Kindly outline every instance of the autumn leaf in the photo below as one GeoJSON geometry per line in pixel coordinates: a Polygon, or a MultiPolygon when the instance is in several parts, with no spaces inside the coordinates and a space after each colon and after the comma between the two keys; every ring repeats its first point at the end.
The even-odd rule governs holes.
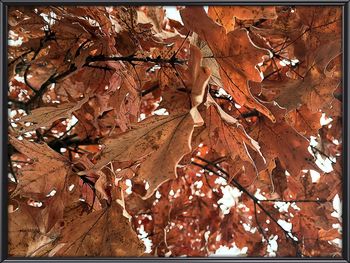
{"type": "Polygon", "coordinates": [[[41,214],[42,209],[33,207],[28,205],[21,201],[18,206],[17,210],[9,214],[9,239],[8,243],[9,247],[9,254],[12,255],[25,257],[28,256],[40,256],[45,255],[46,249],[50,250],[53,246],[53,241],[55,240],[54,235],[50,235],[45,233],[43,221],[41,214]]]}
{"type": "Polygon", "coordinates": [[[196,7],[188,8],[181,10],[182,19],[187,27],[198,34],[201,38],[205,40],[212,51],[215,58],[220,66],[220,75],[224,85],[228,87],[228,92],[236,99],[238,103],[252,107],[260,111],[273,120],[275,119],[270,112],[251,95],[247,82],[248,80],[257,81],[261,81],[261,76],[254,66],[262,61],[263,56],[268,56],[268,51],[261,49],[254,46],[249,39],[248,32],[243,29],[238,29],[227,34],[223,28],[216,24],[208,17],[203,8],[196,7]],[[237,49],[227,43],[236,43],[237,49]]]}
{"type": "Polygon", "coordinates": [[[137,124],[133,130],[123,133],[114,138],[110,138],[103,143],[106,145],[98,162],[94,165],[93,169],[98,170],[111,161],[120,161],[138,160],[150,154],[152,154],[142,166],[140,177],[148,181],[150,185],[149,193],[151,193],[157,188],[159,184],[171,178],[175,178],[175,166],[180,161],[181,157],[190,151],[190,146],[189,141],[191,137],[195,123],[191,113],[183,113],[172,116],[155,116],[137,124]],[[154,166],[154,161],[147,161],[153,159],[161,161],[159,162],[165,165],[161,168],[154,166]],[[172,147],[179,146],[181,150],[180,155],[174,155],[172,147]],[[157,169],[157,175],[155,175],[147,169],[157,169]],[[181,143],[178,142],[180,138],[181,143]]]}
{"type": "Polygon", "coordinates": [[[255,165],[248,151],[247,146],[251,147],[255,151],[264,159],[260,151],[260,147],[257,141],[256,141],[249,136],[244,129],[244,128],[238,121],[238,120],[227,114],[213,99],[214,98],[208,97],[207,104],[209,108],[209,114],[210,120],[208,120],[209,128],[209,135],[210,139],[215,133],[212,131],[217,128],[219,129],[218,138],[225,146],[223,147],[229,150],[229,154],[233,161],[237,155],[244,160],[250,162],[255,168],[255,165]],[[214,126],[217,122],[221,125],[217,127],[214,126]]]}
{"type": "Polygon", "coordinates": [[[211,73],[209,68],[204,66],[203,68],[201,65],[202,59],[202,55],[199,49],[195,46],[191,45],[190,53],[191,55],[189,61],[189,74],[190,72],[189,88],[191,88],[192,107],[196,107],[203,102],[207,84],[211,73]]]}
{"type": "Polygon", "coordinates": [[[62,189],[64,185],[64,181],[69,171],[69,161],[61,155],[55,152],[45,144],[39,144],[24,140],[20,141],[14,137],[10,137],[10,143],[19,151],[28,157],[33,160],[33,164],[25,167],[22,171],[20,177],[20,182],[15,192],[20,192],[23,194],[41,194],[45,196],[53,190],[57,190],[58,191],[62,189]]]}
{"type": "Polygon", "coordinates": [[[60,243],[64,244],[54,256],[66,255],[64,256],[115,256],[119,257],[136,256],[141,256],[144,252],[144,246],[132,228],[129,221],[122,214],[122,209],[117,203],[113,202],[110,206],[103,209],[78,218],[66,226],[61,235],[60,243]]]}
{"type": "Polygon", "coordinates": [[[110,195],[107,191],[109,190],[106,190],[112,187],[112,185],[109,179],[106,174],[100,171],[96,172],[99,176],[96,182],[95,183],[95,188],[97,192],[101,195],[101,199],[102,199],[106,200],[109,205],[111,201],[111,197],[110,195]]]}
{"type": "Polygon", "coordinates": [[[326,231],[322,229],[319,232],[319,237],[321,240],[330,241],[340,237],[340,234],[338,230],[337,229],[333,229],[326,231]]]}
{"type": "Polygon", "coordinates": [[[315,105],[322,105],[321,108],[324,109],[328,107],[334,98],[333,93],[339,85],[340,80],[320,73],[315,69],[311,69],[304,78],[295,80],[291,79],[280,82],[279,83],[278,87],[276,81],[265,81],[262,83],[262,87],[267,90],[277,92],[275,100],[280,106],[285,108],[289,111],[298,108],[302,105],[306,104],[309,109],[314,113],[321,107],[315,105]]]}
{"type": "MultiPolygon", "coordinates": [[[[167,125],[167,127],[161,127],[165,136],[164,140],[156,151],[144,162],[142,164],[139,171],[139,178],[146,180],[149,184],[145,198],[146,198],[153,194],[159,185],[170,179],[176,178],[176,166],[184,155],[190,152],[191,148],[190,142],[195,123],[193,119],[197,117],[192,116],[192,113],[188,113],[184,115],[181,115],[176,119],[167,125]],[[157,166],[153,165],[156,163],[160,164],[157,166]]],[[[158,144],[154,144],[156,148],[158,144]]]]}
{"type": "Polygon", "coordinates": [[[70,169],[68,160],[52,150],[45,144],[38,144],[23,140],[21,141],[13,137],[10,137],[11,144],[23,154],[30,157],[34,163],[22,168],[17,187],[12,195],[16,195],[19,194],[23,196],[37,198],[44,198],[50,195],[54,190],[55,196],[47,199],[47,207],[43,210],[42,215],[45,219],[46,230],[49,231],[54,225],[63,215],[66,182],[70,169]]]}
{"type": "Polygon", "coordinates": [[[189,113],[183,113],[172,116],[153,118],[152,122],[148,121],[142,122],[136,125],[136,129],[121,135],[114,139],[110,139],[105,142],[106,147],[103,152],[100,159],[93,168],[99,169],[110,161],[123,161],[136,160],[141,158],[152,152],[146,161],[142,163],[139,173],[139,179],[146,180],[149,184],[149,188],[145,197],[146,198],[153,194],[159,185],[170,179],[176,178],[176,166],[184,155],[190,152],[191,149],[190,142],[193,131],[195,125],[199,125],[202,121],[201,117],[196,107],[203,102],[205,89],[210,75],[209,70],[200,66],[201,54],[198,48],[192,46],[189,72],[191,77],[188,81],[191,88],[192,108],[189,113]],[[155,163],[161,164],[161,166],[154,166],[155,163]]]}
{"type": "Polygon", "coordinates": [[[313,113],[304,105],[297,109],[291,111],[287,114],[286,119],[290,125],[296,129],[299,133],[305,136],[313,136],[317,135],[318,131],[321,127],[320,120],[322,113],[321,112],[317,112],[313,113]]]}
{"type": "Polygon", "coordinates": [[[70,102],[61,104],[56,107],[52,106],[38,108],[33,110],[30,115],[25,116],[18,121],[23,122],[31,122],[34,124],[23,128],[24,132],[37,129],[38,128],[48,126],[57,120],[64,118],[70,118],[72,113],[77,110],[85,103],[89,100],[89,96],[84,98],[76,103],[74,102],[70,102]]]}
{"type": "Polygon", "coordinates": [[[261,6],[257,7],[253,6],[210,6],[208,10],[208,15],[216,22],[224,26],[227,32],[234,30],[235,26],[235,18],[242,20],[247,20],[252,19],[250,20],[265,19],[272,19],[277,18],[277,13],[276,15],[275,7],[265,6],[261,6]]]}
{"type": "Polygon", "coordinates": [[[202,55],[202,64],[210,69],[211,73],[211,77],[209,81],[210,84],[216,85],[220,87],[223,86],[221,81],[220,72],[220,67],[215,58],[211,50],[205,42],[201,40],[197,37],[194,37],[194,43],[200,48],[202,55]]]}
{"type": "Polygon", "coordinates": [[[283,121],[285,111],[277,105],[268,105],[270,109],[278,119],[274,125],[266,118],[262,118],[258,121],[250,134],[251,137],[258,141],[261,147],[261,151],[265,153],[265,157],[269,160],[272,158],[278,157],[285,168],[291,175],[299,175],[300,170],[308,168],[317,170],[316,166],[312,164],[313,156],[308,151],[309,142],[305,137],[301,135],[294,129],[283,121]]]}

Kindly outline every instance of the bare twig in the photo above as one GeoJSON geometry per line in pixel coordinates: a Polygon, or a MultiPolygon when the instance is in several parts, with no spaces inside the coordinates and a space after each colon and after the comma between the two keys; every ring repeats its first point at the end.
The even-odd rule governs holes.
{"type": "Polygon", "coordinates": [[[301,253],[299,247],[299,241],[295,240],[292,232],[285,230],[271,214],[261,203],[261,200],[258,199],[252,194],[244,187],[234,178],[232,178],[230,182],[227,178],[230,178],[229,174],[218,165],[198,156],[195,157],[207,164],[208,165],[203,165],[196,162],[191,163],[205,170],[209,171],[222,178],[226,180],[227,180],[229,184],[231,184],[236,187],[250,198],[254,203],[258,207],[275,223],[284,234],[286,236],[287,240],[291,241],[296,250],[296,256],[300,257],[301,253]],[[216,171],[207,166],[211,166],[217,170],[219,171],[216,171]]]}

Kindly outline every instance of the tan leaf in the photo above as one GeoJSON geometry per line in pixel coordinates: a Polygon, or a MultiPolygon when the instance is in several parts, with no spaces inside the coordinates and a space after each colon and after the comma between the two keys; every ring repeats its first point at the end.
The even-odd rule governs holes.
{"type": "Polygon", "coordinates": [[[314,162],[314,157],[308,152],[309,142],[307,138],[301,135],[294,129],[284,121],[284,118],[286,110],[282,109],[277,105],[267,103],[264,105],[268,106],[275,116],[278,117],[276,123],[271,123],[266,117],[261,117],[255,126],[250,134],[251,137],[256,138],[268,163],[272,159],[278,157],[281,162],[283,167],[293,176],[297,176],[302,169],[311,168],[309,169],[319,170],[314,162]]]}
{"type": "Polygon", "coordinates": [[[30,122],[34,123],[34,124],[24,128],[24,132],[34,130],[38,128],[47,126],[51,125],[55,121],[64,118],[69,118],[73,112],[81,108],[82,105],[86,103],[89,99],[88,96],[76,103],[72,102],[60,104],[56,107],[52,106],[44,107],[37,108],[32,111],[30,115],[25,116],[18,121],[23,122],[30,122]]]}
{"type": "Polygon", "coordinates": [[[52,248],[52,243],[54,240],[54,236],[51,236],[45,233],[45,229],[43,219],[41,213],[43,209],[30,206],[22,202],[19,205],[17,210],[12,213],[9,213],[8,230],[9,238],[8,242],[9,250],[9,255],[18,257],[33,256],[37,255],[43,252],[45,253],[47,248],[52,248]]]}
{"type": "MultiPolygon", "coordinates": [[[[209,68],[211,72],[211,80],[210,84],[213,84],[219,87],[222,87],[223,85],[221,81],[220,71],[220,67],[213,54],[209,47],[205,44],[201,49],[202,54],[203,58],[203,66],[205,66],[209,68]]],[[[206,42],[202,42],[200,43],[204,43],[206,42]]]]}
{"type": "Polygon", "coordinates": [[[122,208],[116,202],[112,202],[111,206],[105,208],[80,217],[74,220],[63,229],[60,241],[60,243],[65,245],[53,256],[89,256],[114,257],[141,256],[144,252],[144,246],[131,226],[129,220],[122,215],[122,208]]]}
{"type": "Polygon", "coordinates": [[[10,142],[17,150],[33,160],[33,164],[30,164],[20,169],[18,173],[18,184],[16,190],[12,193],[12,197],[18,194],[27,197],[39,198],[43,200],[46,207],[42,212],[43,221],[46,231],[49,231],[54,225],[63,215],[64,205],[67,189],[65,189],[67,177],[70,170],[69,162],[66,158],[54,151],[45,144],[38,144],[24,140],[21,141],[11,136],[10,137],[10,142]],[[52,191],[56,191],[54,196],[48,196],[52,191]]]}
{"type": "Polygon", "coordinates": [[[334,98],[333,93],[337,88],[340,83],[340,79],[322,74],[316,69],[311,69],[303,79],[285,79],[282,81],[271,81],[267,80],[262,82],[262,87],[270,92],[275,92],[275,101],[282,107],[290,111],[300,107],[301,105],[306,104],[313,114],[321,109],[328,109],[331,105],[331,103],[334,98]]]}
{"type": "Polygon", "coordinates": [[[146,180],[149,184],[145,198],[150,197],[158,187],[158,186],[168,180],[176,178],[176,166],[184,155],[190,152],[191,148],[191,139],[194,127],[194,120],[191,114],[187,114],[163,128],[167,134],[167,136],[159,149],[146,159],[146,161],[142,163],[139,172],[139,178],[146,180]]]}
{"type": "Polygon", "coordinates": [[[69,162],[65,157],[54,151],[46,144],[39,144],[28,141],[24,139],[20,141],[14,137],[10,136],[9,139],[10,143],[20,152],[33,160],[33,164],[23,167],[19,172],[19,182],[16,190],[14,191],[25,195],[38,194],[45,196],[49,194],[53,190],[60,191],[64,186],[66,177],[70,169],[69,162]]]}
{"type": "Polygon", "coordinates": [[[202,66],[209,68],[211,75],[209,82],[209,84],[211,84],[215,85],[222,88],[223,84],[221,82],[220,71],[219,73],[220,67],[215,59],[212,51],[208,46],[205,41],[201,40],[198,35],[199,34],[193,33],[191,41],[191,43],[199,48],[201,52],[202,56],[202,66]]]}
{"type": "Polygon", "coordinates": [[[139,123],[135,124],[131,130],[107,139],[103,142],[105,146],[99,159],[96,163],[93,168],[98,170],[113,160],[118,162],[129,161],[132,159],[139,159],[147,155],[158,148],[157,146],[167,136],[167,132],[162,131],[164,127],[181,118],[184,114],[177,114],[172,116],[153,116],[144,120],[139,123]]]}
{"type": "Polygon", "coordinates": [[[202,60],[202,56],[201,52],[199,48],[193,45],[191,45],[190,51],[189,68],[189,72],[191,77],[190,82],[191,93],[192,103],[192,107],[195,107],[202,103],[204,99],[205,90],[209,80],[210,76],[210,69],[207,67],[202,67],[201,64],[202,60]]]}
{"type": "Polygon", "coordinates": [[[111,199],[110,195],[107,193],[106,188],[107,190],[111,186],[106,174],[101,171],[99,171],[96,173],[100,176],[99,177],[95,183],[95,188],[97,192],[101,195],[101,198],[107,200],[108,203],[110,203],[111,199]]]}
{"type": "Polygon", "coordinates": [[[271,6],[210,6],[208,10],[208,15],[216,22],[224,26],[227,32],[234,30],[235,22],[235,17],[241,20],[269,19],[277,18],[275,7],[271,6]]]}
{"type": "Polygon", "coordinates": [[[141,169],[140,177],[148,181],[149,180],[150,187],[148,191],[149,194],[156,189],[157,186],[165,180],[176,177],[175,168],[176,164],[180,161],[181,157],[190,151],[190,140],[195,124],[195,113],[183,113],[169,116],[153,116],[135,125],[135,129],[129,131],[112,138],[107,139],[104,143],[106,146],[102,153],[100,158],[92,169],[98,170],[111,161],[124,161],[137,160],[152,153],[144,163],[141,169]],[[146,171],[145,167],[152,170],[157,170],[157,174],[163,174],[158,178],[146,171]],[[176,147],[177,152],[171,147],[176,147]],[[161,164],[161,168],[157,167],[161,164]],[[160,162],[155,162],[157,160],[160,162]]]}

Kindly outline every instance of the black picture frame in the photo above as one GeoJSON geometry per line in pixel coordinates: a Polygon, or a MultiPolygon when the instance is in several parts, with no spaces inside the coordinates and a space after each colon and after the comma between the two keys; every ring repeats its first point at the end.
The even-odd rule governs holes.
{"type": "Polygon", "coordinates": [[[189,1],[181,0],[169,0],[165,1],[155,0],[149,0],[146,2],[143,0],[106,0],[102,1],[90,0],[77,0],[73,2],[69,0],[39,0],[35,1],[19,0],[0,0],[0,73],[0,82],[1,86],[0,93],[1,108],[0,123],[1,127],[0,132],[1,160],[0,215],[1,232],[0,239],[0,262],[65,262],[69,263],[78,262],[154,262],[167,262],[165,261],[176,262],[245,262],[249,263],[258,262],[312,262],[316,263],[337,262],[350,262],[350,218],[349,214],[350,210],[350,186],[349,182],[350,168],[350,147],[348,135],[350,134],[349,126],[350,120],[350,98],[349,94],[350,86],[350,71],[349,67],[350,57],[349,47],[350,23],[350,5],[349,0],[299,0],[295,1],[281,0],[261,0],[263,1],[253,0],[238,1],[232,0],[219,1],[211,0],[193,0],[189,1]],[[8,258],[7,237],[8,233],[7,224],[8,217],[7,212],[7,161],[8,157],[7,152],[8,137],[7,126],[7,25],[7,10],[9,6],[39,5],[124,5],[161,5],[165,6],[178,5],[331,5],[342,6],[343,10],[343,36],[342,40],[343,50],[343,159],[343,179],[342,183],[343,187],[342,226],[342,258],[256,258],[250,257],[244,258],[240,257],[188,258],[97,258],[90,257],[76,258],[8,258]]]}

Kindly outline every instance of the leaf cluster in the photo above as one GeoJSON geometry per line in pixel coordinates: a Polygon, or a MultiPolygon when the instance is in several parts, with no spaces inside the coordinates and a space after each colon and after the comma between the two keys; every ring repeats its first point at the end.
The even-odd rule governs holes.
{"type": "Polygon", "coordinates": [[[207,11],[202,7],[177,7],[183,23],[169,18],[165,8],[152,6],[82,7],[15,7],[9,8],[8,90],[9,130],[9,252],[10,256],[208,256],[222,248],[236,246],[247,256],[340,256],[341,249],[336,242],[341,236],[341,217],[334,203],[341,198],[342,127],[341,38],[341,7],[319,6],[210,6],[207,11]]]}

